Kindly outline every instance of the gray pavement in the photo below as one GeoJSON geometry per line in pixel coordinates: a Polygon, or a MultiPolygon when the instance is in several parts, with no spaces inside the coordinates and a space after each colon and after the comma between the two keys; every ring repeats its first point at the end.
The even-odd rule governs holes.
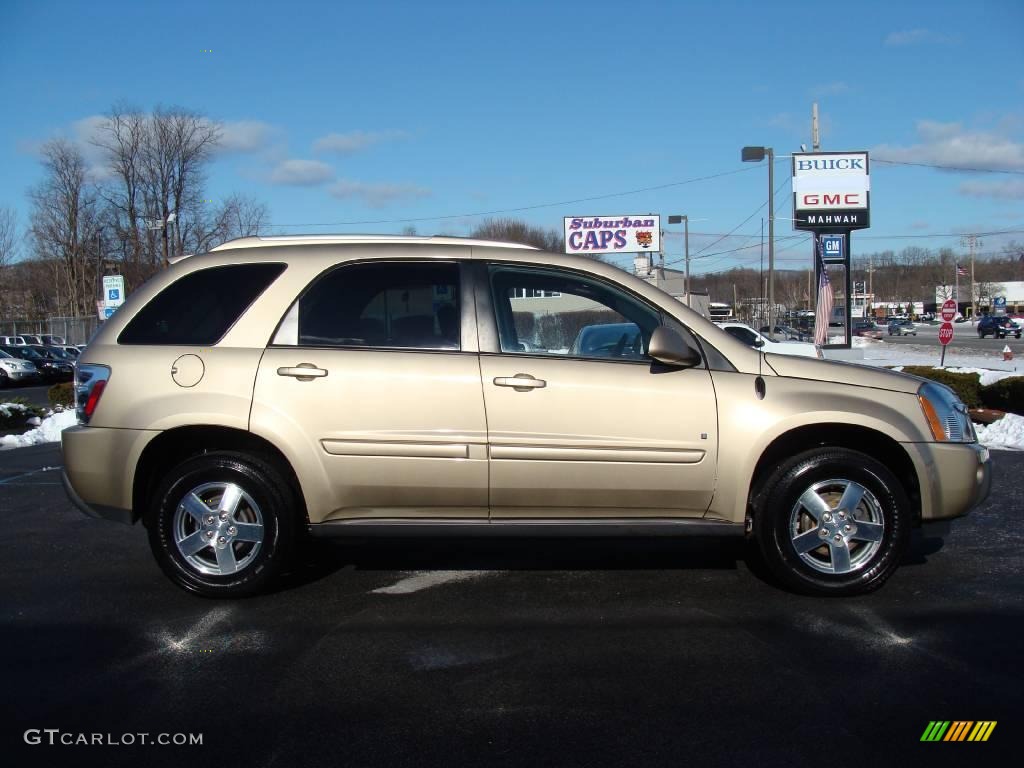
{"type": "Polygon", "coordinates": [[[5,597],[0,605],[4,754],[7,765],[63,765],[390,766],[786,766],[997,765],[1014,755],[1021,714],[1019,652],[1024,626],[1024,539],[1019,524],[1024,496],[1024,454],[997,453],[994,495],[981,509],[957,523],[946,541],[917,536],[904,565],[881,591],[863,598],[826,600],[795,596],[766,583],[747,565],[741,543],[729,540],[414,540],[330,542],[310,550],[292,578],[272,595],[220,603],[190,596],[167,582],[151,559],[144,530],[85,518],[65,500],[59,481],[60,450],[50,445],[0,453],[0,543],[5,597]],[[31,728],[91,733],[203,733],[201,746],[26,746],[22,734],[31,728]],[[933,719],[999,721],[986,744],[921,744],[921,733],[933,719]]]}

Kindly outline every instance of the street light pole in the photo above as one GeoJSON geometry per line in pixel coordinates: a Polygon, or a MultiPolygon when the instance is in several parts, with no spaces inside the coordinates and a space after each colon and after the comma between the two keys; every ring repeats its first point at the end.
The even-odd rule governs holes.
{"type": "Polygon", "coordinates": [[[690,261],[688,239],[688,215],[670,215],[668,219],[668,224],[675,224],[684,223],[684,250],[685,272],[685,300],[686,306],[690,306],[691,291],[690,282],[690,261]]]}
{"type": "Polygon", "coordinates": [[[774,290],[775,281],[774,276],[774,155],[772,147],[750,146],[742,147],[741,158],[743,162],[759,162],[767,158],[768,162],[768,198],[769,236],[768,295],[768,336],[774,341],[774,313],[775,309],[774,290]]]}

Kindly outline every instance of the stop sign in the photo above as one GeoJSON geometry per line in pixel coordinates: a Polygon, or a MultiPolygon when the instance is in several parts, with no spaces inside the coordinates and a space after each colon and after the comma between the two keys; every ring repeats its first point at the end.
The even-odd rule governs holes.
{"type": "MultiPolygon", "coordinates": [[[[941,345],[947,345],[952,341],[954,334],[954,329],[952,323],[948,322],[943,322],[939,331],[939,340],[941,345]]],[[[945,317],[945,308],[944,306],[943,317],[945,317]]]]}
{"type": "Polygon", "coordinates": [[[941,319],[947,323],[954,320],[957,312],[957,303],[952,299],[947,299],[943,304],[941,310],[941,319]]]}

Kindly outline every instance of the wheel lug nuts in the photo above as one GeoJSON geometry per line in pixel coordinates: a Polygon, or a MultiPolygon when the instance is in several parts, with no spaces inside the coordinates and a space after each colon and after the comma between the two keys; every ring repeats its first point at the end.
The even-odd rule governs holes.
{"type": "Polygon", "coordinates": [[[822,516],[825,522],[830,522],[832,521],[832,517],[831,513],[826,513],[822,516]]]}
{"type": "Polygon", "coordinates": [[[838,533],[834,535],[833,540],[837,543],[842,541],[842,536],[838,533]]]}
{"type": "Polygon", "coordinates": [[[849,532],[852,530],[852,526],[848,524],[844,524],[843,529],[845,532],[849,532]]]}
{"type": "Polygon", "coordinates": [[[228,518],[228,513],[223,511],[220,515],[220,520],[225,522],[228,518]]]}
{"type": "Polygon", "coordinates": [[[208,525],[212,525],[215,521],[215,517],[212,515],[208,515],[205,519],[206,524],[208,525]]]}
{"type": "Polygon", "coordinates": [[[826,528],[821,528],[819,531],[819,536],[826,538],[829,536],[829,532],[826,528]]]}
{"type": "Polygon", "coordinates": [[[214,532],[212,531],[208,531],[206,532],[206,536],[208,539],[212,539],[214,536],[214,532]]]}
{"type": "Polygon", "coordinates": [[[218,536],[218,543],[222,544],[226,543],[226,539],[224,536],[220,536],[219,538],[218,536]]]}
{"type": "Polygon", "coordinates": [[[228,534],[232,536],[236,535],[237,533],[237,528],[234,526],[230,526],[228,529],[228,534]]]}
{"type": "Polygon", "coordinates": [[[846,514],[844,511],[840,511],[838,514],[839,519],[844,519],[846,518],[846,514]]]}

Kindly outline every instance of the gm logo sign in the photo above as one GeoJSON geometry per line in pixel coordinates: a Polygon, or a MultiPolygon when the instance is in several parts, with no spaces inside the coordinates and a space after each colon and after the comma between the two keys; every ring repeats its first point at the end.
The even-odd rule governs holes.
{"type": "Polygon", "coordinates": [[[843,241],[844,239],[842,235],[821,235],[821,241],[822,255],[825,260],[830,261],[843,261],[843,241]]]}

